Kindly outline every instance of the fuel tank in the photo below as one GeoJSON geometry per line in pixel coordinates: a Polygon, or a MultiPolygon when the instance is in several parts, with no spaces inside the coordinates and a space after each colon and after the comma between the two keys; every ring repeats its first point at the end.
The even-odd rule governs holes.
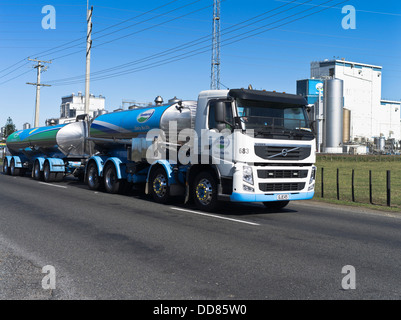
{"type": "Polygon", "coordinates": [[[24,155],[29,158],[37,156],[59,157],[62,158],[68,157],[73,158],[85,156],[85,141],[86,123],[81,121],[72,123],[53,126],[33,128],[15,132],[9,136],[6,142],[8,149],[12,155],[24,155]]]}

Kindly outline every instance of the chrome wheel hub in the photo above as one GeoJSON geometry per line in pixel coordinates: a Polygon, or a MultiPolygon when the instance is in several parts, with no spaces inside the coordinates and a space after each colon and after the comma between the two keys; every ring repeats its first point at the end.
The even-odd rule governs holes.
{"type": "Polygon", "coordinates": [[[157,175],[153,182],[153,188],[154,192],[158,197],[162,198],[166,195],[167,191],[167,181],[166,177],[162,174],[158,174],[160,175],[157,175]]]}
{"type": "Polygon", "coordinates": [[[202,179],[198,184],[196,187],[196,196],[198,201],[204,205],[207,205],[211,203],[212,199],[213,192],[213,188],[211,183],[210,181],[206,179],[202,179]]]}

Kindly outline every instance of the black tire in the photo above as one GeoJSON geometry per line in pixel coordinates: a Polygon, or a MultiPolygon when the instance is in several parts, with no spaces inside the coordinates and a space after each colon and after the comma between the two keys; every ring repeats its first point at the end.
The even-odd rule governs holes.
{"type": "Polygon", "coordinates": [[[166,171],[162,168],[158,168],[152,173],[150,181],[150,193],[152,196],[155,202],[165,204],[170,200],[170,191],[168,183],[168,177],[166,171]]]}
{"type": "Polygon", "coordinates": [[[50,167],[50,163],[47,161],[45,161],[43,171],[43,178],[46,183],[54,182],[55,180],[56,173],[52,172],[51,173],[50,167]]]}
{"type": "Polygon", "coordinates": [[[44,180],[43,179],[43,172],[40,171],[40,165],[39,161],[35,161],[34,166],[32,171],[32,175],[33,179],[40,181],[44,180]]]}
{"type": "Polygon", "coordinates": [[[58,172],[53,174],[55,175],[54,181],[57,182],[61,182],[63,180],[64,176],[64,172],[58,172]]]}
{"type": "Polygon", "coordinates": [[[15,165],[15,161],[13,158],[11,161],[10,170],[10,174],[13,176],[19,176],[20,174],[20,168],[16,168],[15,165]]]}
{"type": "Polygon", "coordinates": [[[104,185],[106,192],[113,194],[119,193],[120,192],[120,188],[122,185],[121,181],[118,178],[116,170],[114,165],[112,164],[108,164],[110,165],[107,165],[104,171],[104,185]]]}
{"type": "Polygon", "coordinates": [[[96,191],[100,189],[102,187],[103,183],[103,179],[99,176],[98,169],[98,168],[95,162],[91,162],[88,167],[87,172],[87,183],[90,190],[94,190],[96,191]]]}
{"type": "Polygon", "coordinates": [[[216,179],[213,174],[207,171],[199,173],[195,178],[193,185],[193,199],[197,208],[203,211],[212,212],[218,210],[219,204],[217,197],[218,194],[217,189],[217,183],[216,179]]]}
{"type": "Polygon", "coordinates": [[[8,160],[5,158],[4,157],[3,164],[3,174],[8,175],[10,175],[10,169],[8,164],[8,160]]]}
{"type": "Polygon", "coordinates": [[[272,202],[263,202],[264,205],[267,209],[272,210],[278,210],[282,209],[288,205],[290,201],[274,201],[272,202]]]}

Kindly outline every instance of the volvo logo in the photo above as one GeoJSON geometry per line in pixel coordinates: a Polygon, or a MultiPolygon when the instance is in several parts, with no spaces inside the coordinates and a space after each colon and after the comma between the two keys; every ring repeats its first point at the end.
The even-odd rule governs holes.
{"type": "Polygon", "coordinates": [[[287,157],[289,153],[293,152],[294,151],[300,150],[302,148],[300,147],[296,147],[291,149],[284,148],[286,149],[281,149],[283,150],[279,153],[268,157],[268,159],[269,159],[281,156],[283,157],[287,157]]]}

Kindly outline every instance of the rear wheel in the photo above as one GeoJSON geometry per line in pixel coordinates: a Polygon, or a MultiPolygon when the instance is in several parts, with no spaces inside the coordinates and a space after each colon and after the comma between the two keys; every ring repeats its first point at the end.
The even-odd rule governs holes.
{"type": "Polygon", "coordinates": [[[154,200],[155,201],[159,203],[167,203],[170,199],[170,192],[168,182],[168,177],[165,170],[162,168],[157,168],[152,174],[150,181],[150,192],[154,200]]]}
{"type": "Polygon", "coordinates": [[[195,203],[198,209],[209,212],[217,210],[219,203],[217,197],[217,184],[216,180],[213,175],[209,172],[205,171],[198,174],[194,180],[193,197],[195,203]]]}
{"type": "Polygon", "coordinates": [[[64,176],[64,172],[58,172],[53,174],[55,174],[55,176],[54,181],[57,182],[61,182],[63,180],[64,176]]]}
{"type": "Polygon", "coordinates": [[[47,183],[55,181],[55,179],[56,173],[51,172],[50,164],[47,160],[44,164],[43,177],[45,182],[47,182],[47,183]]]}
{"type": "Polygon", "coordinates": [[[20,174],[20,168],[16,168],[15,165],[15,160],[13,159],[12,158],[10,168],[10,172],[12,176],[19,176],[20,174]]]}
{"type": "Polygon", "coordinates": [[[278,201],[274,202],[263,202],[264,206],[270,210],[278,210],[282,209],[288,205],[290,201],[278,201]]]}
{"type": "Polygon", "coordinates": [[[7,158],[4,158],[3,163],[3,173],[7,175],[10,175],[10,169],[9,167],[7,158]]]}
{"type": "Polygon", "coordinates": [[[104,185],[107,192],[110,193],[114,194],[119,192],[122,184],[120,180],[118,178],[116,170],[114,165],[112,164],[108,164],[110,165],[107,165],[105,170],[104,173],[104,185]]]}
{"type": "Polygon", "coordinates": [[[99,190],[101,187],[103,183],[103,182],[98,173],[98,169],[96,163],[93,162],[89,164],[87,174],[87,182],[89,189],[94,190],[99,190]]]}
{"type": "Polygon", "coordinates": [[[34,166],[32,173],[32,177],[36,180],[43,180],[43,171],[42,173],[40,169],[40,165],[39,161],[35,161],[34,166]]]}

